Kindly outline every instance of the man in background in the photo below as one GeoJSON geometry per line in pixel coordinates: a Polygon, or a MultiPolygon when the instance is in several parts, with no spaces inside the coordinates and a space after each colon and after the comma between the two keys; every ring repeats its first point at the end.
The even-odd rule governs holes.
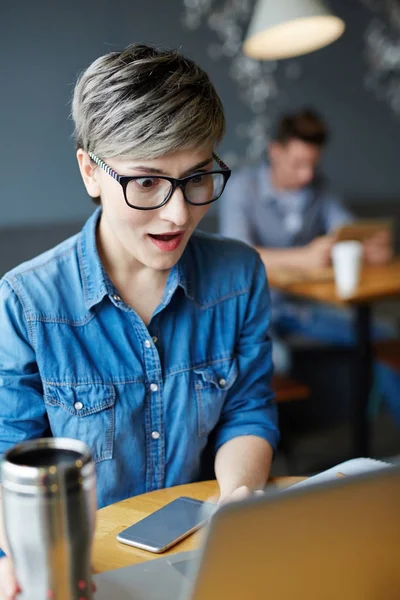
{"type": "MultiPolygon", "coordinates": [[[[329,266],[331,258],[331,251],[335,241],[335,231],[340,227],[354,220],[351,213],[329,189],[318,169],[329,135],[325,121],[313,110],[305,109],[293,114],[284,115],[279,122],[273,139],[267,148],[267,159],[256,165],[245,167],[233,174],[220,205],[220,230],[223,235],[238,239],[253,246],[258,250],[267,269],[309,269],[329,266]]],[[[274,360],[277,371],[287,371],[290,366],[289,355],[282,341],[291,333],[321,341],[349,345],[353,343],[353,331],[351,315],[343,311],[322,305],[294,299],[272,290],[272,326],[274,338],[274,360]]],[[[390,235],[384,231],[373,236],[364,243],[364,258],[371,264],[382,264],[390,260],[393,252],[390,235]]],[[[393,372],[383,367],[378,367],[382,391],[400,425],[400,378],[393,372]]],[[[391,330],[380,324],[376,329],[376,338],[390,337],[391,330]]]]}

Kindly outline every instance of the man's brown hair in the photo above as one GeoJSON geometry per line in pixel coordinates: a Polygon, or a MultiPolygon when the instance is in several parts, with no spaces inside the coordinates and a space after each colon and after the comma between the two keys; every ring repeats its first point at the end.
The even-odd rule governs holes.
{"type": "Polygon", "coordinates": [[[327,143],[329,135],[327,126],[323,118],[314,109],[306,108],[296,112],[283,115],[280,119],[277,126],[274,140],[284,144],[293,139],[297,139],[307,143],[322,147],[327,143]]]}

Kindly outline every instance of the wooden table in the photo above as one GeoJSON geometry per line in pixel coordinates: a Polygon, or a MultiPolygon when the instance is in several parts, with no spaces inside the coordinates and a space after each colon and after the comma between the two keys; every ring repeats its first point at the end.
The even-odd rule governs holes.
{"type": "Polygon", "coordinates": [[[340,298],[336,293],[332,270],[329,277],[329,271],[325,270],[319,274],[310,272],[309,277],[305,272],[303,277],[297,273],[293,273],[292,278],[289,271],[268,271],[269,282],[271,287],[285,293],[309,300],[327,303],[343,307],[351,307],[354,313],[355,331],[355,362],[356,374],[353,379],[354,383],[352,419],[353,437],[353,456],[370,456],[370,438],[367,413],[367,408],[372,386],[373,360],[371,326],[372,322],[371,309],[372,304],[377,301],[400,295],[400,258],[396,258],[390,264],[377,267],[367,266],[363,268],[359,287],[353,295],[345,299],[340,298]]]}
{"type": "MultiPolygon", "coordinates": [[[[125,500],[101,509],[97,513],[97,519],[94,543],[93,558],[94,571],[98,573],[158,558],[161,556],[122,544],[116,540],[116,535],[121,531],[180,496],[186,496],[202,500],[206,500],[212,497],[218,497],[219,491],[217,481],[208,481],[178,486],[148,493],[125,500]]],[[[198,547],[200,539],[201,532],[197,532],[176,545],[170,550],[161,555],[164,556],[178,552],[192,550],[198,547]]],[[[287,487],[305,479],[301,477],[283,477],[281,478],[271,479],[271,484],[280,487],[287,487]]]]}

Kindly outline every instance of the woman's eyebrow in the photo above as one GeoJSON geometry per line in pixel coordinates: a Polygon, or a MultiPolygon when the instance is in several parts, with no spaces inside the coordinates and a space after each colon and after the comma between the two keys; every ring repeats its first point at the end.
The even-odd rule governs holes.
{"type": "Polygon", "coordinates": [[[182,176],[188,175],[189,174],[208,165],[208,164],[212,163],[213,159],[212,157],[211,157],[195,165],[182,174],[182,176]]]}
{"type": "MultiPolygon", "coordinates": [[[[139,171],[143,173],[150,174],[170,176],[159,168],[151,167],[147,165],[136,165],[134,166],[128,166],[127,169],[134,171],[139,171]]],[[[206,166],[212,162],[213,158],[211,157],[199,163],[198,163],[187,170],[180,176],[183,177],[201,168],[206,166]]]]}

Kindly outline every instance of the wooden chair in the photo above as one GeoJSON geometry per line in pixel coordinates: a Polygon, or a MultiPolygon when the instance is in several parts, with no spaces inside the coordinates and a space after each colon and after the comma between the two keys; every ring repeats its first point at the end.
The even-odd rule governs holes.
{"type": "MultiPolygon", "coordinates": [[[[307,399],[310,395],[310,390],[308,386],[295,380],[283,375],[273,375],[272,388],[275,393],[275,401],[278,406],[278,411],[280,404],[307,399]]],[[[281,433],[280,448],[284,455],[289,473],[291,475],[297,472],[293,449],[292,445],[285,432],[285,420],[281,410],[280,417],[280,425],[281,433]]]]}
{"type": "Polygon", "coordinates": [[[375,355],[377,360],[399,371],[400,371],[400,340],[390,340],[376,343],[374,346],[375,355]]]}
{"type": "Polygon", "coordinates": [[[274,375],[272,382],[272,387],[275,394],[275,402],[278,404],[291,401],[302,400],[308,398],[310,394],[310,390],[308,386],[295,380],[283,375],[274,375]]]}

